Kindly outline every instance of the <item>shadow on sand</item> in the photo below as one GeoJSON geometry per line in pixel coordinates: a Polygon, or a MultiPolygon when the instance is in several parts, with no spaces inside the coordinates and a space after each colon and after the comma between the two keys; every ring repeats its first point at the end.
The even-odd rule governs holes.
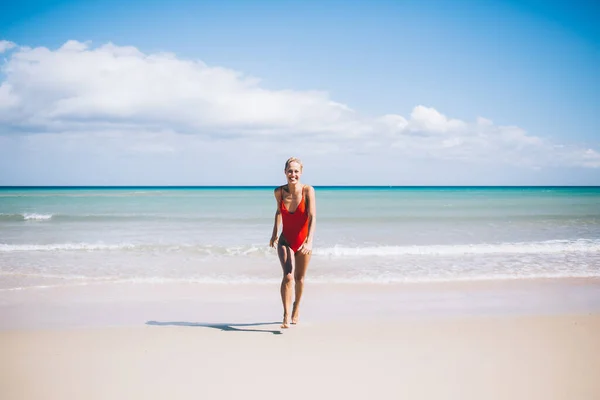
{"type": "Polygon", "coordinates": [[[281,330],[271,330],[258,328],[254,329],[244,327],[257,327],[267,325],[277,325],[281,322],[246,323],[245,324],[235,323],[207,323],[193,322],[175,321],[171,322],[149,321],[145,325],[160,326],[176,326],[197,327],[201,327],[218,329],[222,331],[233,331],[256,332],[269,333],[277,335],[282,334],[281,330]]]}

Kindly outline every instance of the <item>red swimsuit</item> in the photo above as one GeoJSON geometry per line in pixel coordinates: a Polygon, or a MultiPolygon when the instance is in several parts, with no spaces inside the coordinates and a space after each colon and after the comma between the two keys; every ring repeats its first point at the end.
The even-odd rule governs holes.
{"type": "Polygon", "coordinates": [[[306,208],[305,198],[303,193],[301,202],[293,213],[289,212],[285,206],[283,200],[283,188],[281,194],[280,210],[281,212],[283,224],[283,237],[285,241],[294,252],[297,252],[299,248],[303,245],[308,235],[308,211],[306,208]]]}

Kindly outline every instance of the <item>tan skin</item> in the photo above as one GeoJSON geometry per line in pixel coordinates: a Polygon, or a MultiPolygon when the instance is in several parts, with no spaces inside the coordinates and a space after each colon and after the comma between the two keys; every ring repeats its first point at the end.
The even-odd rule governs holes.
{"type": "Polygon", "coordinates": [[[304,287],[304,278],[312,253],[312,245],[316,223],[316,215],[315,192],[313,187],[301,184],[302,167],[299,163],[291,162],[285,172],[288,184],[274,190],[277,206],[272,236],[270,242],[270,247],[277,247],[277,251],[283,272],[283,277],[281,285],[281,295],[284,311],[282,328],[289,328],[291,314],[291,324],[297,324],[298,320],[300,303],[304,287]],[[282,224],[282,218],[278,207],[281,200],[288,211],[296,210],[304,196],[308,213],[308,237],[295,254],[284,240],[278,240],[279,229],[282,224]],[[295,291],[295,297],[292,304],[292,295],[295,291]]]}

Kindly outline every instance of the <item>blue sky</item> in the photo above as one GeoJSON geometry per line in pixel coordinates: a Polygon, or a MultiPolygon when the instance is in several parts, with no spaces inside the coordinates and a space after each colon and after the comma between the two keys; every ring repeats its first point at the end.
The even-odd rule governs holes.
{"type": "Polygon", "coordinates": [[[490,184],[600,184],[600,26],[600,6],[591,1],[424,1],[325,1],[84,1],[26,1],[6,7],[0,15],[0,40],[5,40],[0,95],[0,184],[277,184],[281,179],[281,165],[290,154],[305,159],[307,181],[314,184],[490,184]]]}

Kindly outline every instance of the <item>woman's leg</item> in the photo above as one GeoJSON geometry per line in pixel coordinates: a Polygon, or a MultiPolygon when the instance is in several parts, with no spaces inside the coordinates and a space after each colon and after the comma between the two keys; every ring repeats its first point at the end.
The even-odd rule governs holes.
{"type": "Polygon", "coordinates": [[[277,249],[279,258],[283,272],[283,276],[280,290],[284,311],[283,321],[281,327],[282,328],[289,328],[289,323],[290,311],[292,300],[292,290],[294,266],[295,263],[294,252],[281,240],[277,249]]]}
{"type": "Polygon", "coordinates": [[[292,315],[292,319],[291,323],[294,324],[298,323],[300,301],[302,296],[304,285],[304,279],[311,256],[311,253],[304,255],[305,254],[296,253],[294,258],[295,258],[294,278],[295,284],[295,299],[293,305],[292,315]]]}

